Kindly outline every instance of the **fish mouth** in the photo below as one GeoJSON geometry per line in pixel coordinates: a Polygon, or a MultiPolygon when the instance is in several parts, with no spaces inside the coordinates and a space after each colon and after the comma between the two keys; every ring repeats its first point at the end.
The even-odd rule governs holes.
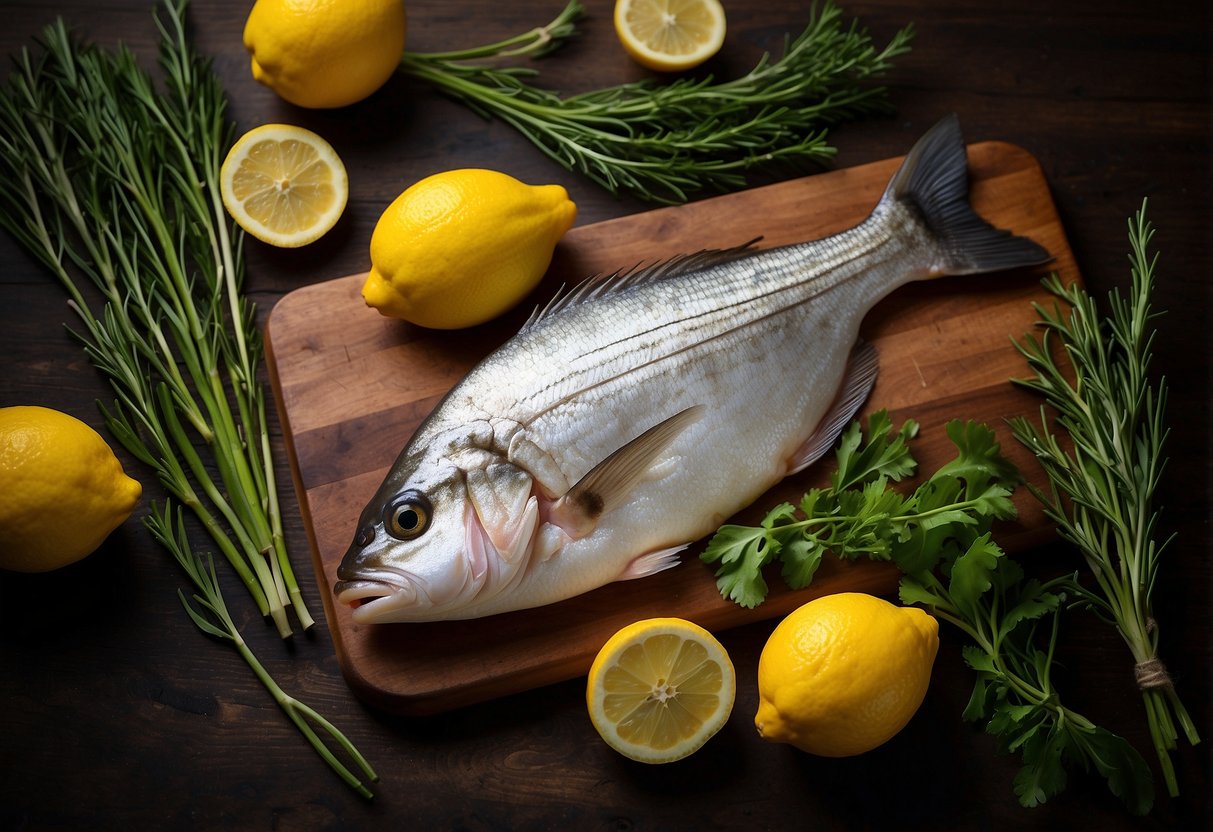
{"type": "Polygon", "coordinates": [[[416,587],[410,581],[390,580],[375,578],[360,578],[352,580],[340,581],[334,585],[334,593],[338,602],[349,605],[353,610],[353,616],[356,622],[367,623],[381,619],[384,615],[416,603],[418,595],[416,587]]]}

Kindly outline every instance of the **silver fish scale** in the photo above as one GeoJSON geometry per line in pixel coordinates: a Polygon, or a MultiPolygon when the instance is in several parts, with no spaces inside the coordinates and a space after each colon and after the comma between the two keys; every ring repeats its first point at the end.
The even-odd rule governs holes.
{"type": "Polygon", "coordinates": [[[635,284],[540,319],[472,373],[456,392],[476,412],[494,414],[523,426],[535,441],[555,456],[573,482],[610,452],[658,422],[696,403],[708,406],[707,425],[735,431],[740,424],[775,439],[790,453],[827,408],[833,390],[823,392],[816,380],[827,377],[835,384],[867,309],[881,297],[930,266],[935,251],[907,210],[892,202],[855,229],[823,240],[768,250],[681,275],[635,284]],[[786,417],[804,411],[803,421],[786,417]]]}

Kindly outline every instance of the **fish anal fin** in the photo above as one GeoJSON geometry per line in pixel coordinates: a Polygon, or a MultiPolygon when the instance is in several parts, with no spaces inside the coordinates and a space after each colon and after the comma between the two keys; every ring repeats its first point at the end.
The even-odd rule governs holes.
{"type": "Polygon", "coordinates": [[[788,463],[789,475],[803,470],[826,454],[834,445],[838,438],[867,398],[875,383],[878,371],[878,352],[869,342],[860,340],[855,345],[849,358],[845,376],[830,408],[811,434],[794,453],[788,463]]]}
{"type": "Polygon", "coordinates": [[[621,581],[645,577],[675,566],[680,562],[679,553],[688,547],[689,543],[685,543],[676,546],[644,553],[631,560],[626,568],[617,579],[621,581]]]}
{"type": "Polygon", "coordinates": [[[600,517],[625,501],[636,484],[642,480],[672,442],[703,415],[703,405],[695,405],[676,414],[647,430],[603,459],[552,505],[547,519],[563,529],[574,539],[583,537],[595,528],[600,517]]]}

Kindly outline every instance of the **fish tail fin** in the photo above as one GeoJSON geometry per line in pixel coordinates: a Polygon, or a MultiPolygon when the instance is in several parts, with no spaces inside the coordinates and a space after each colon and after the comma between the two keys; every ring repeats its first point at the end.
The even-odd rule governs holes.
{"type": "Polygon", "coordinates": [[[957,116],[952,114],[945,117],[917,141],[888,185],[881,202],[893,200],[913,207],[939,243],[943,258],[932,271],[932,276],[986,272],[1040,264],[1053,259],[1048,251],[1036,242],[994,227],[981,218],[971,207],[968,196],[967,156],[957,116]]]}

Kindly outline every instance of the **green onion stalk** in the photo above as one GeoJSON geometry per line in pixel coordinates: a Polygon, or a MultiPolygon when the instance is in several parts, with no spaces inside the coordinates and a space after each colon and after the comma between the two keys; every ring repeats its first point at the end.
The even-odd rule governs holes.
{"type": "Polygon", "coordinates": [[[313,625],[286,552],[269,438],[265,389],[257,374],[263,352],[252,305],[243,297],[242,234],[227,216],[220,196],[219,171],[233,132],[225,117],[226,97],[209,67],[189,50],[184,31],[185,0],[172,0],[164,5],[166,21],[157,16],[166,91],[159,93],[130,50],[105,51],[75,42],[62,20],[46,28],[39,55],[23,49],[0,96],[0,223],[59,279],[83,328],[77,333],[90,359],[109,379],[117,399],[102,411],[110,431],[130,452],[152,468],[170,495],[191,510],[247,587],[262,615],[270,617],[284,639],[291,634],[290,609],[305,630],[313,625]]]}
{"type": "Polygon", "coordinates": [[[1176,748],[1179,728],[1192,745],[1201,739],[1159,655],[1159,627],[1150,604],[1161,555],[1170,540],[1158,541],[1158,513],[1152,503],[1166,463],[1164,413],[1167,394],[1165,378],[1152,383],[1149,372],[1156,314],[1151,305],[1158,256],[1149,252],[1154,229],[1147,219],[1145,202],[1129,223],[1131,282],[1127,299],[1116,290],[1108,294],[1108,317],[1102,318],[1093,299],[1080,286],[1064,286],[1055,273],[1046,280],[1046,287],[1071,309],[1066,316],[1056,303],[1051,310],[1037,305],[1043,337],[1028,336],[1016,345],[1036,375],[1016,382],[1042,395],[1057,415],[1051,424],[1043,408],[1039,426],[1021,417],[1010,421],[1015,437],[1035,454],[1047,474],[1050,490],[1032,489],[1063,537],[1080,550],[1097,587],[1084,592],[1084,601],[1117,628],[1133,655],[1136,681],[1143,697],[1149,729],[1169,793],[1176,796],[1178,787],[1170,752],[1176,748]],[[1068,361],[1069,369],[1058,359],[1055,344],[1068,361]]]}
{"type": "Polygon", "coordinates": [[[244,641],[229,612],[221,592],[212,560],[199,555],[192,549],[181,512],[166,506],[163,511],[153,510],[146,521],[151,532],[171,553],[194,585],[195,591],[189,598],[179,589],[179,597],[186,611],[199,629],[218,639],[229,642],[244,659],[270,694],[315,750],[344,782],[362,796],[369,799],[374,796],[357,774],[345,764],[325,745],[315,727],[328,734],[364,777],[374,783],[378,778],[373,769],[353,744],[331,723],[311,707],[284,692],[269,674],[244,641]]]}
{"type": "Polygon", "coordinates": [[[908,52],[913,33],[910,25],[895,33],[883,49],[854,21],[845,24],[839,8],[829,0],[813,7],[809,23],[797,37],[788,39],[780,59],[764,55],[747,75],[728,81],[683,76],[667,84],[646,80],[565,97],[527,82],[536,72],[528,67],[498,66],[484,59],[544,56],[576,35],[575,24],[584,12],[578,0],[573,0],[548,24],[496,43],[462,50],[430,53],[404,52],[399,70],[486,116],[503,120],[564,168],[582,173],[613,193],[627,192],[647,201],[683,203],[696,191],[733,189],[745,185],[748,170],[778,162],[825,162],[837,152],[827,141],[828,128],[841,121],[891,111],[886,88],[869,82],[890,70],[893,59],[908,52]]]}

